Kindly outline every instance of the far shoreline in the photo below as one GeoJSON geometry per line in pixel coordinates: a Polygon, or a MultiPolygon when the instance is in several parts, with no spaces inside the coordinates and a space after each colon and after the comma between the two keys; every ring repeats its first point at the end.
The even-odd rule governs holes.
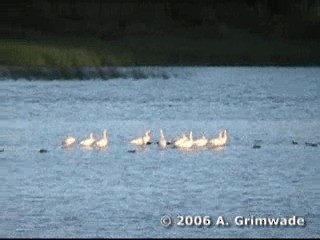
{"type": "Polygon", "coordinates": [[[166,71],[162,71],[166,68],[189,68],[196,67],[194,68],[202,67],[206,68],[217,67],[225,67],[234,68],[232,67],[246,68],[316,68],[320,67],[320,64],[311,64],[309,63],[304,65],[298,64],[266,64],[262,65],[244,64],[233,64],[225,65],[227,64],[205,65],[152,65],[130,65],[108,66],[102,66],[96,67],[92,66],[82,67],[38,67],[16,66],[0,66],[0,80],[17,80],[21,79],[30,80],[80,80],[98,79],[105,80],[121,78],[127,79],[130,78],[136,79],[159,78],[168,79],[170,77],[166,71]]]}

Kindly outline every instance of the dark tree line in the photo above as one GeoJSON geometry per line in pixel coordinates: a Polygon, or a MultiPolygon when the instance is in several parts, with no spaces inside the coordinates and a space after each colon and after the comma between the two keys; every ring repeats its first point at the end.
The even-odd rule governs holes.
{"type": "Polygon", "coordinates": [[[103,39],[118,39],[129,35],[168,34],[173,34],[202,37],[209,37],[216,34],[216,27],[221,24],[225,24],[268,36],[287,38],[320,39],[320,0],[219,0],[213,1],[199,0],[89,0],[13,0],[0,1],[0,29],[2,37],[24,37],[32,35],[81,35],[94,36],[103,39]]]}

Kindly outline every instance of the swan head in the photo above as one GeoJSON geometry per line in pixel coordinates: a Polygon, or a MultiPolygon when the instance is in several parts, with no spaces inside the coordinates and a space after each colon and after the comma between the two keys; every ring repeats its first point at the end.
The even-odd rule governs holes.
{"type": "Polygon", "coordinates": [[[189,139],[192,140],[192,130],[191,130],[189,135],[189,139]]]}

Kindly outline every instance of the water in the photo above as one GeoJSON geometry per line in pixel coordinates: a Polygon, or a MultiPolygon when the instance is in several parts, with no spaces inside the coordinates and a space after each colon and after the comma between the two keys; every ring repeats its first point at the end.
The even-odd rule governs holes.
{"type": "Polygon", "coordinates": [[[0,82],[1,94],[0,149],[5,149],[0,154],[0,237],[320,237],[320,178],[319,147],[305,146],[305,142],[320,143],[320,68],[248,68],[242,67],[182,68],[155,68],[147,71],[164,72],[164,77],[158,74],[142,79],[129,78],[104,81],[97,79],[86,81],[48,81],[4,80],[0,82]],[[169,139],[192,129],[195,136],[201,136],[202,132],[213,138],[223,127],[229,129],[230,137],[228,146],[219,150],[206,149],[185,152],[174,149],[161,150],[153,144],[144,149],[138,149],[129,144],[129,140],[141,134],[148,129],[152,129],[154,141],[158,139],[160,127],[169,139]],[[176,223],[176,215],[210,215],[214,221],[219,215],[231,222],[231,227],[162,227],[159,219],[164,215],[171,215],[176,223]],[[282,217],[299,216],[305,219],[306,227],[237,227],[232,221],[236,215],[263,217],[282,217]],[[86,150],[76,146],[69,150],[59,148],[59,143],[69,133],[80,139],[86,138],[92,130],[99,138],[105,128],[109,131],[110,145],[106,150],[86,150]],[[261,144],[260,150],[251,148],[256,143],[261,144]],[[47,149],[48,153],[38,153],[41,148],[47,149]],[[299,145],[292,145],[291,140],[297,141],[299,145]],[[128,153],[135,148],[137,153],[128,153]]]}

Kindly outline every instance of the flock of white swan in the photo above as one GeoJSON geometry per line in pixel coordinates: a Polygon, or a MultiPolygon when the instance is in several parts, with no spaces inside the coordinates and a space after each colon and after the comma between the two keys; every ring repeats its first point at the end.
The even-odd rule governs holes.
{"type": "MultiPolygon", "coordinates": [[[[226,129],[219,132],[218,136],[211,139],[207,138],[203,133],[202,137],[195,139],[193,138],[192,131],[187,135],[185,133],[181,135],[176,137],[170,141],[165,137],[162,129],[160,129],[160,137],[157,143],[160,147],[164,149],[169,145],[171,145],[176,148],[182,149],[186,149],[206,147],[221,147],[226,145],[228,140],[228,133],[226,129]]],[[[80,141],[79,144],[82,147],[90,147],[103,148],[107,147],[109,142],[107,132],[107,130],[104,130],[101,139],[96,139],[91,132],[88,138],[80,141]]],[[[132,144],[138,146],[143,147],[151,143],[151,130],[148,130],[141,136],[134,139],[129,142],[132,144]]],[[[75,137],[71,136],[67,136],[67,138],[62,142],[62,146],[67,148],[71,147],[75,145],[77,141],[76,141],[75,137]]]]}

